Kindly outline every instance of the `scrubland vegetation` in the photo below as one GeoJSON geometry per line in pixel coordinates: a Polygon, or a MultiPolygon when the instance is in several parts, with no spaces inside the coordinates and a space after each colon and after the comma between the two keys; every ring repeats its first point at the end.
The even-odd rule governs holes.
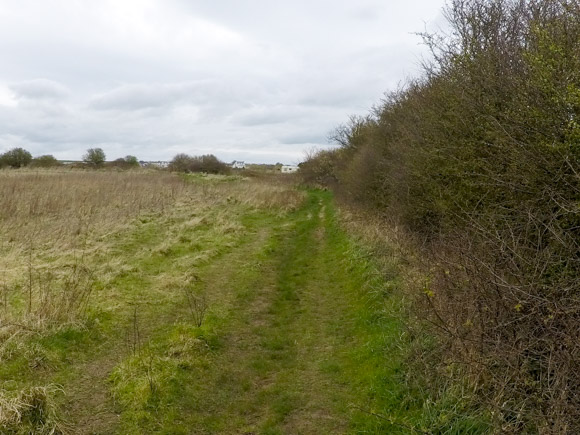
{"type": "Polygon", "coordinates": [[[369,251],[341,229],[329,192],[296,189],[294,178],[266,173],[253,179],[231,176],[142,171],[33,170],[21,169],[0,171],[1,274],[0,289],[0,432],[18,434],[41,433],[326,433],[373,432],[404,433],[453,427],[476,428],[479,423],[445,417],[446,406],[428,404],[428,397],[410,382],[405,359],[409,349],[409,337],[403,323],[405,315],[398,253],[382,246],[381,261],[374,260],[369,251]]]}
{"type": "MultiPolygon", "coordinates": [[[[3,433],[91,433],[101,427],[106,428],[116,414],[108,409],[110,371],[125,357],[141,358],[153,329],[185,328],[193,334],[183,339],[205,346],[197,336],[206,311],[209,318],[217,307],[210,301],[216,296],[200,294],[197,268],[239,245],[247,232],[243,221],[258,212],[276,216],[298,207],[303,195],[287,185],[259,183],[233,178],[202,176],[186,178],[163,172],[33,171],[0,171],[1,270],[0,293],[0,427],[3,433]],[[174,320],[185,323],[175,327],[174,320]]],[[[120,366],[113,378],[119,383],[128,382],[120,366]]]]}
{"type": "MultiPolygon", "coordinates": [[[[354,117],[331,134],[337,149],[314,153],[301,165],[300,174],[309,188],[296,189],[293,178],[264,174],[251,178],[211,174],[228,170],[213,156],[176,156],[169,171],[3,170],[0,174],[0,428],[3,433],[423,433],[431,434],[526,433],[579,433],[580,398],[580,126],[580,3],[570,0],[453,0],[446,9],[452,32],[423,36],[434,54],[423,75],[390,94],[365,117],[354,117]],[[340,201],[340,212],[335,211],[333,195],[340,201]]],[[[0,164],[14,168],[34,164],[30,156],[13,150],[0,164]]],[[[129,156],[118,165],[135,163],[129,156]]]]}
{"type": "Polygon", "coordinates": [[[230,166],[216,158],[213,154],[197,156],[192,156],[185,154],[177,154],[170,163],[169,167],[170,171],[191,173],[192,172],[214,174],[228,174],[230,171],[230,166]]]}
{"type": "Polygon", "coordinates": [[[439,398],[426,389],[425,379],[408,364],[418,340],[408,325],[407,281],[415,276],[403,262],[395,233],[344,213],[336,214],[330,191],[296,189],[294,177],[268,174],[252,179],[236,176],[180,174],[158,171],[19,170],[0,171],[2,237],[0,241],[0,432],[13,434],[178,433],[485,433],[489,428],[488,421],[455,411],[470,411],[469,405],[446,393],[439,398]]]}
{"type": "Polygon", "coordinates": [[[446,10],[451,28],[449,34],[424,34],[434,59],[426,63],[423,75],[389,94],[365,117],[354,117],[331,134],[339,148],[313,154],[301,168],[306,181],[332,187],[341,198],[357,208],[364,208],[398,236],[418,272],[412,325],[418,337],[431,336],[432,341],[411,359],[417,372],[432,379],[433,394],[450,390],[460,402],[473,404],[482,419],[492,422],[494,431],[504,433],[578,433],[580,405],[580,126],[580,4],[573,0],[511,1],[453,0],[446,10]]]}

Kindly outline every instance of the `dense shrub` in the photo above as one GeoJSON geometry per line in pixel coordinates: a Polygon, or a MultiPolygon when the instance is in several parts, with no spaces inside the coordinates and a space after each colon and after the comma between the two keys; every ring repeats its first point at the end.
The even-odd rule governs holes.
{"type": "Polygon", "coordinates": [[[138,160],[136,156],[128,155],[123,158],[119,158],[113,161],[105,163],[107,167],[113,167],[123,169],[128,169],[141,167],[138,160]]]}
{"type": "Polygon", "coordinates": [[[563,0],[453,0],[446,11],[452,30],[449,35],[424,35],[435,60],[426,66],[425,75],[386,97],[368,118],[352,120],[332,135],[340,147],[311,157],[304,165],[308,180],[330,180],[339,194],[394,220],[419,241],[426,264],[426,276],[418,309],[435,326],[432,333],[439,335],[439,362],[433,366],[440,376],[455,376],[457,381],[470,380],[477,399],[490,410],[499,431],[579,432],[580,395],[580,163],[580,2],[563,0]]]}
{"type": "Polygon", "coordinates": [[[229,173],[230,167],[225,163],[221,161],[214,155],[191,156],[182,153],[175,156],[170,163],[169,168],[171,171],[180,172],[200,172],[214,174],[224,174],[229,173]]]}
{"type": "Polygon", "coordinates": [[[18,168],[28,166],[32,160],[32,155],[27,151],[22,148],[13,148],[0,156],[0,167],[7,166],[14,168],[18,168]]]}
{"type": "Polygon", "coordinates": [[[54,156],[50,155],[41,155],[43,156],[36,157],[31,161],[30,166],[33,167],[44,168],[60,166],[62,165],[54,156]]]}

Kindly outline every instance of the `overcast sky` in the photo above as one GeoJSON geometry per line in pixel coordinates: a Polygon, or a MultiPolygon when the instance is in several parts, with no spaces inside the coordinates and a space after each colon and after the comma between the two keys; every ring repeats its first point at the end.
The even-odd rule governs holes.
{"type": "Polygon", "coordinates": [[[212,153],[226,161],[297,163],[303,159],[305,150],[328,147],[327,134],[352,114],[366,114],[372,105],[407,77],[419,75],[421,59],[427,52],[415,33],[445,25],[441,12],[443,0],[135,0],[0,0],[0,153],[15,147],[24,147],[34,155],[51,154],[60,159],[80,159],[88,147],[102,147],[110,160],[130,154],[144,160],[169,160],[177,153],[199,154],[212,153]]]}

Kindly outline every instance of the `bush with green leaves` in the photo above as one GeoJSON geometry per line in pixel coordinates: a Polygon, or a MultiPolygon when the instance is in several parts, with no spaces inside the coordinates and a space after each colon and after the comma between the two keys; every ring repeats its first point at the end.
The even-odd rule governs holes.
{"type": "Polygon", "coordinates": [[[106,160],[106,156],[104,151],[100,148],[89,148],[83,157],[83,161],[87,164],[93,167],[99,167],[103,166],[106,160]]]}
{"type": "Polygon", "coordinates": [[[31,163],[32,159],[32,155],[27,151],[22,148],[17,147],[10,150],[0,156],[0,167],[4,166],[8,166],[12,168],[19,168],[27,166],[31,163]]]}
{"type": "Polygon", "coordinates": [[[416,308],[435,328],[430,331],[439,338],[438,363],[429,362],[438,375],[473,384],[473,398],[492,411],[499,432],[543,431],[553,433],[580,432],[580,424],[575,416],[580,406],[580,334],[580,174],[580,3],[575,0],[453,0],[445,10],[452,32],[423,35],[433,54],[423,76],[385,97],[368,118],[352,119],[332,135],[339,148],[313,156],[302,167],[316,168],[316,181],[329,180],[339,194],[393,221],[418,242],[425,265],[425,282],[416,308]]]}
{"type": "Polygon", "coordinates": [[[61,166],[62,165],[54,156],[50,155],[41,155],[43,156],[36,157],[31,161],[30,166],[32,167],[45,168],[61,166]]]}
{"type": "Polygon", "coordinates": [[[214,174],[226,174],[230,172],[230,167],[225,163],[221,161],[215,156],[211,154],[198,156],[190,156],[181,152],[175,156],[170,163],[169,168],[171,171],[178,172],[198,172],[214,174]]]}
{"type": "Polygon", "coordinates": [[[113,161],[107,163],[108,168],[109,167],[114,167],[124,169],[138,168],[140,165],[138,160],[137,157],[131,155],[127,155],[127,156],[123,158],[119,158],[113,161]]]}

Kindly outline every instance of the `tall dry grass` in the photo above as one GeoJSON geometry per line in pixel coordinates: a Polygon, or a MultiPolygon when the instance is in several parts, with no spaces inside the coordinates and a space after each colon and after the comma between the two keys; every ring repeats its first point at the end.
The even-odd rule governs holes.
{"type": "MultiPolygon", "coordinates": [[[[154,221],[167,230],[167,249],[185,231],[199,224],[211,227],[207,234],[236,234],[244,229],[239,217],[248,212],[284,213],[298,206],[304,197],[292,184],[274,179],[244,179],[240,177],[185,177],[159,171],[111,172],[61,170],[19,171],[0,171],[0,362],[21,360],[26,369],[51,366],[53,357],[50,351],[30,340],[30,336],[47,336],[64,327],[87,328],[90,309],[99,309],[109,303],[106,294],[95,290],[106,283],[111,272],[131,267],[129,258],[106,254],[118,248],[118,238],[137,227],[136,223],[154,221]]],[[[66,427],[59,418],[55,399],[61,392],[58,387],[44,387],[24,384],[17,389],[5,391],[0,381],[0,433],[66,433],[66,427]]],[[[198,324],[203,320],[201,300],[190,299],[198,324]]],[[[143,251],[165,248],[162,246],[142,246],[143,251]]],[[[166,282],[180,281],[181,277],[163,277],[166,282]]],[[[206,251],[193,254],[201,257],[212,255],[206,251]]]]}
{"type": "Polygon", "coordinates": [[[144,213],[162,212],[180,202],[195,202],[199,205],[209,205],[229,199],[260,208],[279,208],[285,210],[295,207],[304,196],[285,182],[253,180],[245,179],[241,181],[232,180],[224,182],[218,177],[211,177],[208,181],[198,179],[193,183],[173,174],[160,172],[101,172],[69,171],[65,172],[51,171],[36,172],[14,171],[0,171],[0,249],[6,249],[6,245],[29,244],[32,240],[36,246],[47,242],[54,247],[63,248],[79,240],[79,235],[84,235],[88,231],[98,234],[102,234],[144,213]]]}
{"type": "Polygon", "coordinates": [[[0,248],[6,249],[6,245],[30,244],[32,240],[36,246],[45,243],[62,249],[78,240],[78,236],[90,231],[102,233],[134,218],[145,212],[162,211],[185,193],[187,189],[186,182],[171,174],[157,173],[123,172],[93,172],[71,171],[67,172],[47,171],[42,172],[2,171],[0,175],[0,223],[2,230],[0,241],[0,248]]]}
{"type": "Polygon", "coordinates": [[[25,328],[42,329],[47,326],[71,321],[86,309],[95,279],[90,257],[109,243],[111,235],[129,226],[137,218],[143,215],[163,217],[177,213],[194,211],[198,216],[209,210],[219,209],[220,225],[234,225],[228,214],[231,207],[240,205],[258,209],[285,212],[297,206],[304,196],[290,184],[273,179],[261,180],[214,176],[185,178],[171,173],[138,171],[130,172],[65,171],[59,170],[21,171],[0,171],[0,301],[0,335],[7,324],[18,324],[25,328]],[[9,310],[11,304],[19,309],[9,310]]]}
{"type": "Polygon", "coordinates": [[[8,394],[0,390],[0,427],[1,433],[12,434],[45,434],[49,435],[70,433],[66,430],[66,425],[59,419],[54,399],[54,397],[62,392],[59,387],[51,385],[46,387],[31,387],[18,392],[14,394],[8,394]]]}

